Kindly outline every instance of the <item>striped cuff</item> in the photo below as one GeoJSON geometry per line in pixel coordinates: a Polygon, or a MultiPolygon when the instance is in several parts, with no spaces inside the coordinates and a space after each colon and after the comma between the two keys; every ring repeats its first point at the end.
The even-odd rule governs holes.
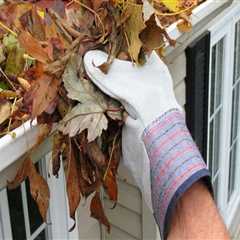
{"type": "Polygon", "coordinates": [[[204,177],[209,177],[210,175],[198,149],[193,140],[186,126],[183,114],[178,109],[172,109],[167,112],[149,125],[143,132],[143,138],[150,161],[151,177],[152,199],[153,209],[155,218],[160,229],[160,232],[162,239],[166,239],[169,228],[170,219],[172,211],[176,205],[177,201],[188,188],[195,182],[204,177]]]}

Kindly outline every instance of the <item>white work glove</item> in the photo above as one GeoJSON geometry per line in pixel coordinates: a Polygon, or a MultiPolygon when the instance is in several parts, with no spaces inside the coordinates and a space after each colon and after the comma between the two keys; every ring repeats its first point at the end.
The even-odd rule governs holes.
{"type": "Polygon", "coordinates": [[[84,62],[86,71],[91,80],[105,93],[111,97],[121,102],[129,114],[129,116],[123,129],[122,137],[123,153],[123,159],[124,165],[129,169],[142,192],[145,200],[152,211],[151,195],[150,172],[150,163],[141,137],[144,130],[150,123],[166,112],[171,109],[181,109],[174,96],[173,85],[171,77],[167,67],[157,55],[154,51],[143,66],[134,66],[132,62],[115,59],[109,70],[108,74],[104,74],[100,69],[96,67],[107,61],[108,55],[103,52],[98,50],[87,52],[84,58],[84,62]]]}

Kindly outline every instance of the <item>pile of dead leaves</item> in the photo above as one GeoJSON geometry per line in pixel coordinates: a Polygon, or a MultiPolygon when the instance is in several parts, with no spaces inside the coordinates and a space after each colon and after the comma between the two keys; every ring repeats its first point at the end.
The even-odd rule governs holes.
{"type": "MultiPolygon", "coordinates": [[[[179,29],[185,31],[190,29],[189,17],[193,8],[199,4],[199,0],[155,0],[151,1],[131,0],[39,0],[19,1],[9,0],[0,6],[0,131],[1,137],[9,133],[24,122],[28,120],[37,118],[40,128],[44,129],[44,135],[40,138],[53,136],[52,165],[53,175],[58,176],[60,165],[64,165],[71,217],[75,219],[75,212],[82,198],[87,198],[90,194],[94,194],[91,203],[91,215],[105,225],[110,231],[110,225],[104,213],[100,197],[101,188],[104,188],[110,200],[117,204],[118,195],[116,175],[121,155],[121,128],[124,121],[123,117],[124,109],[118,102],[106,96],[93,85],[86,74],[83,63],[83,56],[90,49],[100,49],[110,54],[107,62],[98,67],[107,74],[112,62],[115,57],[132,61],[136,64],[144,64],[146,55],[152,51],[162,49],[167,41],[174,45],[174,40],[170,39],[165,29],[169,24],[181,19],[179,29]]],[[[50,196],[46,182],[37,172],[31,160],[27,158],[19,170],[15,180],[9,183],[9,187],[13,188],[20,184],[24,179],[29,178],[31,192],[39,207],[41,215],[45,220],[50,196]]]]}

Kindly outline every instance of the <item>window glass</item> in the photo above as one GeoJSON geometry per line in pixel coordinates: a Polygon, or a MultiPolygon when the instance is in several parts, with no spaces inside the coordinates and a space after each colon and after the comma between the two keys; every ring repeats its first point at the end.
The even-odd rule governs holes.
{"type": "Polygon", "coordinates": [[[213,131],[214,127],[213,125],[214,121],[212,120],[210,124],[209,133],[209,151],[208,149],[209,158],[210,162],[209,160],[209,169],[212,174],[213,177],[213,161],[210,159],[213,159],[214,155],[212,154],[214,153],[213,148],[214,144],[213,143],[214,138],[213,135],[213,131]]]}
{"type": "Polygon", "coordinates": [[[218,180],[219,168],[219,160],[220,138],[221,119],[222,115],[222,92],[223,70],[224,46],[224,38],[212,47],[211,66],[210,99],[209,106],[210,104],[210,111],[209,132],[208,155],[208,164],[212,175],[212,179],[215,179],[213,183],[214,185],[215,191],[217,191],[218,180]]]}
{"type": "Polygon", "coordinates": [[[237,150],[236,152],[237,146],[236,141],[232,148],[230,152],[230,159],[229,176],[228,193],[228,200],[230,200],[230,198],[233,192],[234,192],[236,181],[235,182],[236,172],[236,156],[237,150]]]}
{"type": "Polygon", "coordinates": [[[214,104],[215,92],[215,88],[216,72],[216,51],[217,45],[215,45],[212,49],[212,58],[211,75],[211,93],[210,100],[211,98],[210,103],[210,110],[211,116],[214,112],[214,104]]]}
{"type": "Polygon", "coordinates": [[[235,27],[235,41],[234,58],[234,84],[240,77],[240,22],[238,22],[235,27]]]}
{"type": "Polygon", "coordinates": [[[46,240],[47,239],[46,236],[46,231],[45,230],[41,232],[35,239],[36,240],[46,240]]]}
{"type": "MultiPolygon", "coordinates": [[[[29,181],[30,180],[26,179],[21,186],[14,190],[7,191],[9,206],[11,224],[13,239],[16,240],[20,240],[18,239],[24,240],[30,237],[33,240],[46,240],[46,231],[44,226],[43,228],[43,221],[39,212],[37,205],[33,199],[30,192],[30,186],[29,181]],[[40,226],[43,230],[37,235],[37,231],[40,231],[40,226]]],[[[39,164],[36,164],[37,169],[39,173],[39,164]]]]}
{"type": "Polygon", "coordinates": [[[26,239],[26,233],[25,228],[24,215],[22,197],[21,192],[21,188],[19,185],[19,187],[13,190],[7,190],[8,200],[10,217],[11,223],[13,240],[26,239]]]}
{"type": "Polygon", "coordinates": [[[217,58],[216,72],[215,89],[215,109],[217,109],[221,103],[222,91],[223,72],[223,56],[224,44],[223,46],[224,41],[223,38],[222,41],[221,39],[217,45],[217,51],[216,60],[217,58]]]}
{"type": "Polygon", "coordinates": [[[215,115],[214,122],[214,155],[213,159],[214,163],[214,175],[216,174],[219,169],[219,157],[220,141],[220,132],[221,116],[221,111],[220,111],[215,115]]]}

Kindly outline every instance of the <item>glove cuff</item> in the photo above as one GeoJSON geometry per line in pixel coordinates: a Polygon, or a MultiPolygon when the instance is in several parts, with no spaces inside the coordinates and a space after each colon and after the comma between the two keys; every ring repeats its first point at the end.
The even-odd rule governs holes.
{"type": "Polygon", "coordinates": [[[145,144],[150,162],[151,188],[152,192],[152,202],[155,219],[160,229],[160,232],[162,239],[166,239],[171,221],[171,216],[178,200],[191,185],[200,179],[204,177],[206,178],[209,186],[211,186],[210,179],[210,174],[205,163],[186,126],[183,114],[177,109],[171,109],[150,124],[144,131],[142,137],[145,144]]]}

